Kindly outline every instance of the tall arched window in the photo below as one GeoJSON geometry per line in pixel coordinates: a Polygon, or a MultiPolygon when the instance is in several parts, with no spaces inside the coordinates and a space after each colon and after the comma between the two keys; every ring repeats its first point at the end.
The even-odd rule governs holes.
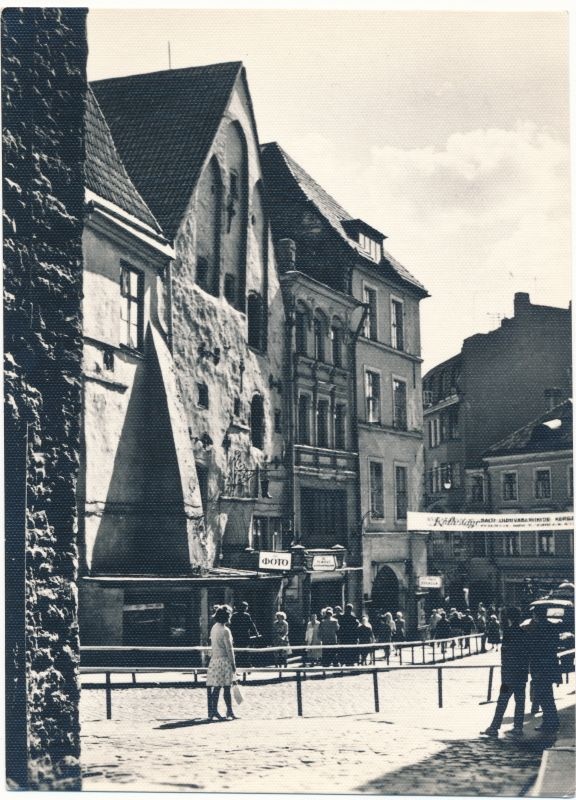
{"type": "Polygon", "coordinates": [[[253,446],[261,450],[263,449],[264,439],[264,405],[262,395],[256,394],[252,397],[251,408],[250,422],[251,428],[251,442],[253,446]]]}
{"type": "Polygon", "coordinates": [[[251,292],[248,296],[247,307],[248,343],[250,347],[262,352],[266,351],[266,322],[267,322],[264,304],[262,297],[257,292],[251,292]]]}
{"type": "Polygon", "coordinates": [[[226,133],[226,171],[224,183],[224,234],[222,238],[222,252],[228,278],[229,285],[235,283],[234,294],[229,297],[230,302],[240,310],[245,311],[246,296],[246,265],[248,210],[248,156],[245,136],[240,125],[234,122],[229,124],[226,133]]]}
{"type": "Polygon", "coordinates": [[[326,329],[326,318],[320,311],[316,311],[313,322],[314,344],[314,358],[319,361],[325,361],[326,329]]]}
{"type": "Polygon", "coordinates": [[[218,297],[220,286],[220,245],[222,201],[222,183],[220,170],[217,159],[213,157],[201,176],[198,189],[199,202],[196,209],[196,257],[196,282],[202,289],[218,297]]]}
{"type": "Polygon", "coordinates": [[[295,317],[295,340],[296,352],[303,355],[308,355],[308,330],[309,314],[306,308],[303,304],[299,303],[296,308],[295,317]]]}
{"type": "Polygon", "coordinates": [[[335,317],[332,321],[330,334],[331,342],[331,356],[333,365],[337,367],[343,367],[343,327],[341,321],[335,317]]]}

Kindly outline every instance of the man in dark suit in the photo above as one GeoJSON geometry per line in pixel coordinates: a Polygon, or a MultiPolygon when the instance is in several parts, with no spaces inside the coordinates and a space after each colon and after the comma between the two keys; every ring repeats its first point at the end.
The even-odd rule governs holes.
{"type": "Polygon", "coordinates": [[[547,618],[547,609],[545,605],[535,605],[533,609],[533,619],[527,627],[529,637],[530,659],[530,670],[535,701],[539,704],[543,712],[542,723],[539,729],[544,739],[555,739],[559,726],[559,720],[554,697],[553,684],[559,684],[562,679],[558,655],[560,640],[559,627],[547,618]]]}
{"type": "MultiPolygon", "coordinates": [[[[250,641],[252,637],[258,636],[258,632],[250,614],[248,612],[249,607],[247,602],[243,601],[236,606],[236,610],[232,616],[230,622],[230,627],[235,648],[246,648],[250,647],[250,641]]],[[[247,667],[251,665],[250,657],[250,653],[238,653],[236,661],[238,667],[247,667]]]]}

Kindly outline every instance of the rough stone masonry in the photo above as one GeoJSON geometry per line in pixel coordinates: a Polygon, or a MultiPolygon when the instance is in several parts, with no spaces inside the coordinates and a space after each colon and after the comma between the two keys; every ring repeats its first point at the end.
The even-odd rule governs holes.
{"type": "Polygon", "coordinates": [[[77,554],[76,486],[80,439],[81,403],[81,326],[83,175],[84,145],[83,123],[86,76],[86,9],[42,8],[6,9],[2,13],[4,234],[5,457],[6,471],[6,631],[7,778],[12,787],[35,789],[80,789],[79,688],[78,671],[79,651],[76,592],[77,554]]]}

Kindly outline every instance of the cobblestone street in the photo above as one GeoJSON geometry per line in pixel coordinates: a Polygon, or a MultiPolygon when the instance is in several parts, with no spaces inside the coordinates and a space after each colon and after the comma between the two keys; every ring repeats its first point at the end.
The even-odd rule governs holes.
{"type": "MultiPolygon", "coordinates": [[[[249,683],[243,689],[245,703],[235,708],[241,720],[209,723],[205,720],[206,699],[203,687],[168,686],[115,688],[112,696],[113,720],[106,720],[103,688],[83,689],[81,701],[84,790],[113,790],[277,792],[491,795],[521,795],[529,789],[536,777],[542,756],[530,719],[524,742],[484,740],[477,734],[489,724],[495,705],[480,705],[486,698],[488,670],[464,669],[465,664],[496,663],[496,655],[489,654],[461,662],[462,668],[444,672],[444,709],[437,708],[437,670],[393,672],[379,675],[380,712],[375,714],[371,674],[303,681],[303,718],[296,716],[296,688],[293,680],[263,684],[249,683]]],[[[556,690],[559,710],[574,703],[573,682],[556,690]]],[[[506,717],[503,732],[510,727],[511,717],[506,717]]],[[[498,672],[494,681],[494,697],[498,689],[498,672]]]]}

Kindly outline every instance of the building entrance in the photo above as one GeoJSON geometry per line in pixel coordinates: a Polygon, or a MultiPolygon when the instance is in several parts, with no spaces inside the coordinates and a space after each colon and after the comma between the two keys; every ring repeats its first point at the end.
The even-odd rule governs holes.
{"type": "Polygon", "coordinates": [[[321,610],[329,606],[333,608],[338,605],[343,607],[343,587],[341,581],[313,581],[310,587],[310,613],[316,613],[319,617],[321,610]]]}
{"type": "Polygon", "coordinates": [[[346,492],[342,490],[328,490],[306,487],[302,487],[300,494],[301,505],[300,510],[301,531],[303,541],[306,547],[313,548],[330,548],[337,544],[346,547],[348,538],[346,492]]]}
{"type": "Polygon", "coordinates": [[[381,613],[390,612],[394,615],[399,609],[399,586],[398,579],[394,571],[389,566],[384,566],[379,569],[373,584],[371,597],[372,601],[372,611],[376,613],[381,613]]]}

